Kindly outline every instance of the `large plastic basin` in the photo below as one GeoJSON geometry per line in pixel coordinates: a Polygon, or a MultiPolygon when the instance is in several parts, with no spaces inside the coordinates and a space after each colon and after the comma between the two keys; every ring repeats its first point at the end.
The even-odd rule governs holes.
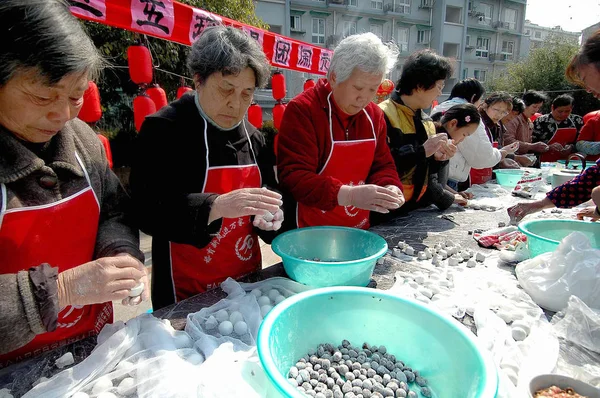
{"type": "Polygon", "coordinates": [[[520,231],[527,235],[527,242],[531,258],[543,253],[555,251],[562,239],[569,235],[573,232],[578,231],[586,235],[590,240],[592,247],[600,249],[600,223],[572,220],[544,219],[546,220],[533,220],[520,223],[518,227],[520,231]]]}

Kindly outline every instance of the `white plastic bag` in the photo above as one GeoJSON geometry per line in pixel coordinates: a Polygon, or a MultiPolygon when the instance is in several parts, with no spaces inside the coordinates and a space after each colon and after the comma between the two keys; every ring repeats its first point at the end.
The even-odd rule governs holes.
{"type": "Polygon", "coordinates": [[[516,268],[516,274],[520,284],[536,303],[542,307],[552,311],[559,311],[566,307],[570,296],[575,295],[592,308],[600,308],[600,250],[592,248],[588,239],[585,235],[579,232],[575,232],[564,238],[554,252],[542,254],[532,259],[520,263],[516,268]]]}
{"type": "Polygon", "coordinates": [[[535,172],[526,171],[517,184],[512,192],[512,195],[530,199],[534,197],[536,194],[545,183],[545,180],[541,171],[535,172]]]}
{"type": "Polygon", "coordinates": [[[563,314],[558,314],[553,318],[552,323],[557,336],[590,350],[600,354],[600,310],[589,308],[582,300],[575,296],[571,296],[568,301],[568,305],[563,314]]]}
{"type": "Polygon", "coordinates": [[[269,292],[274,289],[278,290],[279,293],[286,298],[298,293],[312,289],[313,288],[283,277],[275,277],[253,283],[249,283],[237,282],[230,277],[221,284],[221,288],[227,293],[229,298],[253,292],[259,298],[257,290],[260,290],[262,294],[268,296],[269,292]]]}
{"type": "Polygon", "coordinates": [[[261,311],[255,296],[248,293],[248,295],[236,295],[231,298],[223,299],[211,306],[194,313],[188,314],[185,329],[195,342],[195,347],[207,358],[223,343],[231,343],[236,351],[246,351],[255,345],[259,327],[262,320],[261,311]]]}

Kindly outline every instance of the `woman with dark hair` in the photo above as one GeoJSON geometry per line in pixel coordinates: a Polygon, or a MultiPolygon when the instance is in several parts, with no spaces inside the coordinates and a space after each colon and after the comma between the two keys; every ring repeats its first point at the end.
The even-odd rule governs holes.
{"type": "MultiPolygon", "coordinates": [[[[445,80],[451,76],[452,70],[450,60],[429,50],[423,50],[412,54],[403,65],[402,73],[396,89],[391,98],[378,105],[384,112],[387,128],[388,142],[397,170],[403,185],[403,190],[406,201],[403,212],[432,203],[433,198],[442,199],[441,192],[433,190],[440,184],[433,184],[429,190],[430,174],[437,173],[437,161],[445,161],[454,155],[456,148],[448,139],[446,133],[436,134],[433,122],[423,111],[431,106],[432,101],[442,94],[445,80]]],[[[453,198],[449,197],[441,203],[435,203],[441,208],[445,208],[453,204],[453,198]]]]}
{"type": "MultiPolygon", "coordinates": [[[[459,104],[450,108],[444,112],[439,112],[432,115],[436,128],[437,133],[445,133],[451,140],[454,145],[458,145],[465,139],[473,134],[479,125],[480,121],[480,116],[479,112],[475,106],[471,104],[459,104]]],[[[466,192],[458,192],[447,185],[448,177],[449,161],[440,162],[437,180],[446,192],[446,195],[451,194],[454,198],[454,203],[465,206],[468,200],[473,196],[466,192]]]]}
{"type": "Polygon", "coordinates": [[[67,3],[59,0],[3,0],[0,4],[0,117],[0,285],[0,367],[40,353],[62,344],[98,333],[107,322],[112,322],[112,300],[135,304],[147,298],[148,292],[133,300],[128,299],[131,289],[142,283],[148,285],[137,231],[125,214],[128,199],[116,176],[110,169],[96,134],[83,122],[76,118],[83,103],[83,95],[90,79],[96,76],[103,64],[103,60],[77,20],[70,14],[67,3]]]}
{"type": "Polygon", "coordinates": [[[566,77],[571,82],[585,88],[597,98],[600,98],[600,30],[597,30],[592,36],[588,38],[579,51],[572,59],[566,70],[566,77]]]}
{"type": "MultiPolygon", "coordinates": [[[[469,187],[471,183],[482,183],[492,178],[491,168],[496,165],[515,150],[511,147],[500,149],[494,148],[486,132],[482,121],[476,132],[458,145],[458,150],[455,156],[450,159],[448,185],[458,191],[463,191],[469,187]],[[469,181],[473,168],[484,171],[473,171],[473,175],[478,178],[469,181]]],[[[466,79],[456,84],[453,88],[451,98],[435,107],[432,112],[435,113],[444,111],[458,104],[473,103],[477,108],[482,102],[485,91],[480,82],[475,79],[466,79]]]]}
{"type": "MultiPolygon", "coordinates": [[[[512,108],[510,112],[505,116],[501,119],[501,122],[503,126],[504,126],[516,117],[522,114],[525,109],[525,105],[521,98],[516,97],[512,97],[512,108]]],[[[502,145],[502,142],[499,142],[500,145],[502,145]]]]}
{"type": "MultiPolygon", "coordinates": [[[[141,229],[152,236],[153,275],[152,302],[155,310],[215,287],[229,277],[240,277],[261,268],[261,255],[257,232],[278,230],[283,220],[281,195],[261,186],[275,187],[273,150],[266,145],[263,135],[249,123],[245,116],[256,88],[266,86],[271,68],[262,50],[256,41],[242,31],[231,27],[218,26],[207,28],[193,45],[188,60],[188,66],[195,83],[195,90],[145,119],[137,140],[131,176],[131,188],[141,229]]],[[[262,238],[269,240],[274,237],[261,233],[262,238]]]]}

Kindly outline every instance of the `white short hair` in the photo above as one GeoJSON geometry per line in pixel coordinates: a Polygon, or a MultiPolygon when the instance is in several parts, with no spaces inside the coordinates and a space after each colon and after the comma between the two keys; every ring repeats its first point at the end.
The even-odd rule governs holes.
{"type": "Polygon", "coordinates": [[[394,43],[384,44],[374,33],[365,33],[350,36],[342,40],[335,49],[327,76],[328,80],[334,72],[336,76],[336,82],[340,83],[349,78],[355,68],[357,68],[364,72],[374,74],[381,74],[382,78],[394,67],[399,53],[398,48],[394,43]]]}

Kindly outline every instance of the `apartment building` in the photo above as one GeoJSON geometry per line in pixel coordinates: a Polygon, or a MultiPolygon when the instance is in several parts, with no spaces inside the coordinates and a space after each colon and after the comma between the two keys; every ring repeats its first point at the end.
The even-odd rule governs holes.
{"type": "MultiPolygon", "coordinates": [[[[271,26],[272,30],[299,40],[333,49],[346,36],[357,33],[373,32],[386,41],[393,40],[401,50],[398,66],[388,77],[394,81],[398,79],[402,65],[410,53],[425,48],[431,48],[441,54],[453,58],[455,66],[455,73],[446,85],[448,92],[457,81],[467,77],[475,77],[485,82],[494,74],[502,71],[508,63],[516,61],[527,52],[522,47],[526,0],[256,0],[256,14],[271,26]]],[[[290,98],[301,92],[304,79],[318,77],[295,72],[288,72],[288,94],[290,98]]]]}
{"type": "Polygon", "coordinates": [[[572,32],[563,30],[560,26],[550,27],[545,27],[532,23],[528,20],[525,20],[524,29],[524,39],[523,43],[524,47],[530,50],[540,47],[544,41],[552,37],[564,39],[565,40],[576,44],[578,43],[582,32],[572,32]]]}

